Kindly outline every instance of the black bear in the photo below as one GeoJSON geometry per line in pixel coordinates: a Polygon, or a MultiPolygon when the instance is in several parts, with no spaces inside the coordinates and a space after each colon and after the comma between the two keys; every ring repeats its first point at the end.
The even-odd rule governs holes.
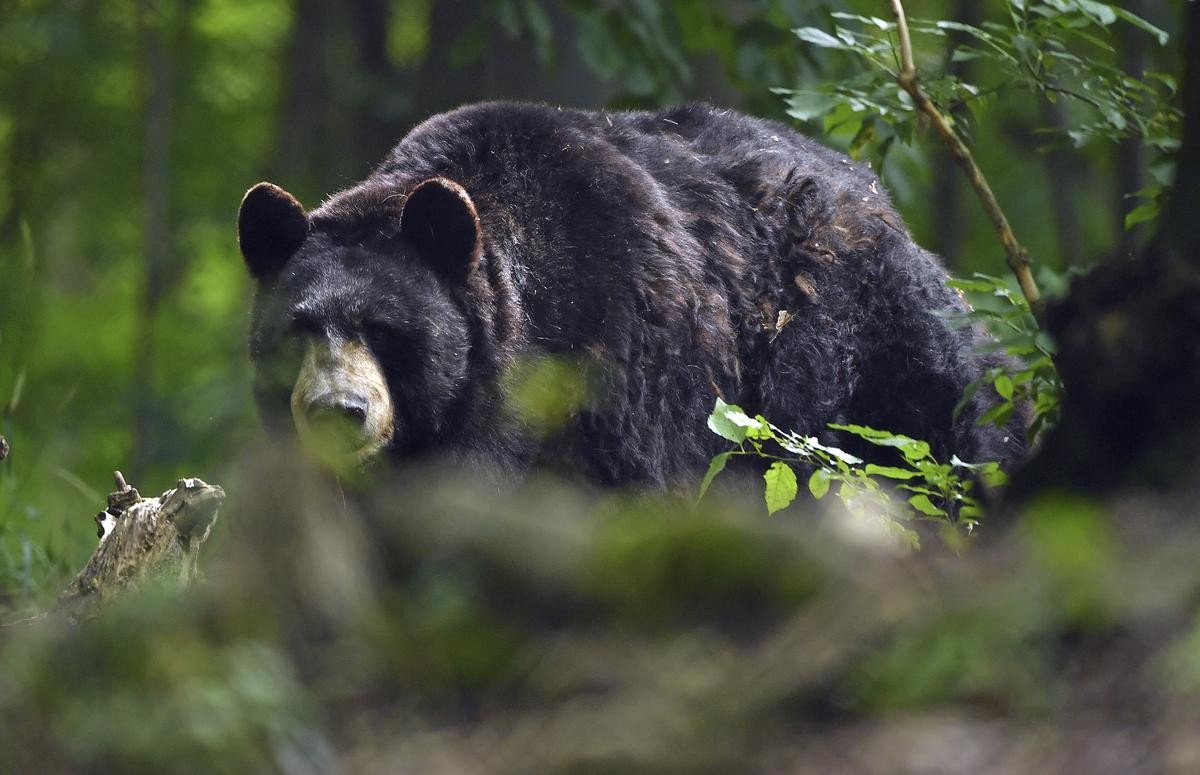
{"type": "Polygon", "coordinates": [[[1022,432],[975,425],[987,403],[982,390],[957,417],[952,413],[966,386],[997,358],[978,354],[979,331],[951,327],[939,312],[965,309],[937,259],[916,245],[871,170],[781,125],[700,104],[653,112],[597,112],[498,102],[467,106],[429,119],[411,131],[369,177],[308,213],[292,195],[269,183],[258,184],[244,196],[238,222],[240,249],[258,286],[251,335],[257,399],[265,417],[287,408],[300,433],[333,419],[351,428],[344,450],[355,459],[436,457],[515,473],[552,465],[603,483],[667,483],[697,474],[726,443],[705,427],[717,396],[788,428],[826,438],[829,422],[854,422],[926,439],[941,459],[1014,461],[1022,452],[1022,432]],[[536,433],[508,404],[513,365],[547,355],[571,359],[589,374],[587,398],[551,437],[536,433]]]}

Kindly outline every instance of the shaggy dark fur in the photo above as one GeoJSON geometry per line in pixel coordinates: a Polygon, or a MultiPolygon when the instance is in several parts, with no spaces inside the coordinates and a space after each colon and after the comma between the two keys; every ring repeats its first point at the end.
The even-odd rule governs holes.
{"type": "Polygon", "coordinates": [[[294,332],[365,338],[384,365],[397,409],[394,455],[408,457],[432,453],[519,470],[552,463],[572,467],[603,483],[663,483],[700,472],[725,443],[705,427],[717,395],[783,427],[827,437],[827,422],[855,422],[927,439],[940,459],[1012,461],[1021,455],[1021,432],[975,427],[987,390],[955,420],[951,412],[967,384],[994,362],[976,353],[978,332],[951,329],[937,312],[964,308],[937,259],[914,243],[874,173],[782,125],[696,104],[658,112],[588,112],[522,104],[486,102],[434,117],[412,130],[369,179],[332,197],[310,215],[307,238],[279,270],[250,267],[263,282],[257,301],[252,343],[263,407],[286,406],[287,368],[274,368],[294,332]],[[598,386],[593,399],[555,439],[534,441],[504,409],[506,367],[526,356],[548,353],[581,359],[598,386]],[[405,199],[422,182],[440,176],[464,187],[477,211],[481,244],[467,257],[471,215],[428,226],[429,237],[399,231],[405,199]],[[792,318],[777,329],[782,311],[792,318]]]}

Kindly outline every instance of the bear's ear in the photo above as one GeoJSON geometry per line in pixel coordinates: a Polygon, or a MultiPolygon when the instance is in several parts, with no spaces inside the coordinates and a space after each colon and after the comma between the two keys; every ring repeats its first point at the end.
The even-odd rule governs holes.
{"type": "Polygon", "coordinates": [[[243,198],[238,215],[238,238],[240,248],[250,273],[257,280],[264,280],[277,274],[305,240],[309,229],[308,217],[303,207],[294,196],[274,184],[262,182],[250,189],[243,198]]]}
{"type": "Polygon", "coordinates": [[[470,196],[463,187],[448,179],[439,177],[429,179],[418,185],[405,200],[401,216],[401,232],[404,237],[426,252],[435,263],[435,268],[456,280],[463,280],[478,264],[482,248],[479,217],[470,196]]]}

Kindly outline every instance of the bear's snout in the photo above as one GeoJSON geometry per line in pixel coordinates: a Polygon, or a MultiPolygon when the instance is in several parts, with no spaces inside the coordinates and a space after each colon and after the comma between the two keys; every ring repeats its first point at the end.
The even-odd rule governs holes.
{"type": "Polygon", "coordinates": [[[348,421],[356,427],[360,427],[365,424],[368,416],[368,404],[366,398],[359,394],[347,393],[326,394],[313,399],[305,408],[309,423],[315,425],[322,423],[348,421]]]}
{"type": "Polygon", "coordinates": [[[303,442],[321,456],[343,463],[361,463],[378,453],[393,439],[393,407],[382,368],[370,349],[354,341],[310,341],[292,394],[291,405],[294,424],[303,442]]]}

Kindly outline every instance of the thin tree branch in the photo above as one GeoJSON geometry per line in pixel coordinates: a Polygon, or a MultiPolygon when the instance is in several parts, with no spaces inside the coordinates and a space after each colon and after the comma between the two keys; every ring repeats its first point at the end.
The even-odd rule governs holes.
{"type": "Polygon", "coordinates": [[[1097,100],[1081,93],[1070,89],[1053,85],[1039,80],[1038,85],[1044,91],[1056,93],[1067,96],[1085,103],[1098,110],[1102,110],[1104,106],[1097,100]]]}
{"type": "Polygon", "coordinates": [[[912,51],[911,38],[905,13],[900,0],[892,0],[893,11],[897,21],[898,32],[900,40],[901,74],[911,74],[915,79],[915,66],[912,51]]]}
{"type": "Polygon", "coordinates": [[[1016,277],[1022,292],[1039,324],[1043,324],[1043,303],[1031,270],[1031,262],[1027,251],[1018,241],[990,186],[966,145],[919,85],[905,12],[901,0],[891,0],[891,5],[896,19],[900,45],[901,69],[897,76],[897,82],[912,98],[917,109],[926,115],[934,128],[948,147],[953,158],[969,180],[994,227],[1004,248],[1008,265],[1016,277]]]}

